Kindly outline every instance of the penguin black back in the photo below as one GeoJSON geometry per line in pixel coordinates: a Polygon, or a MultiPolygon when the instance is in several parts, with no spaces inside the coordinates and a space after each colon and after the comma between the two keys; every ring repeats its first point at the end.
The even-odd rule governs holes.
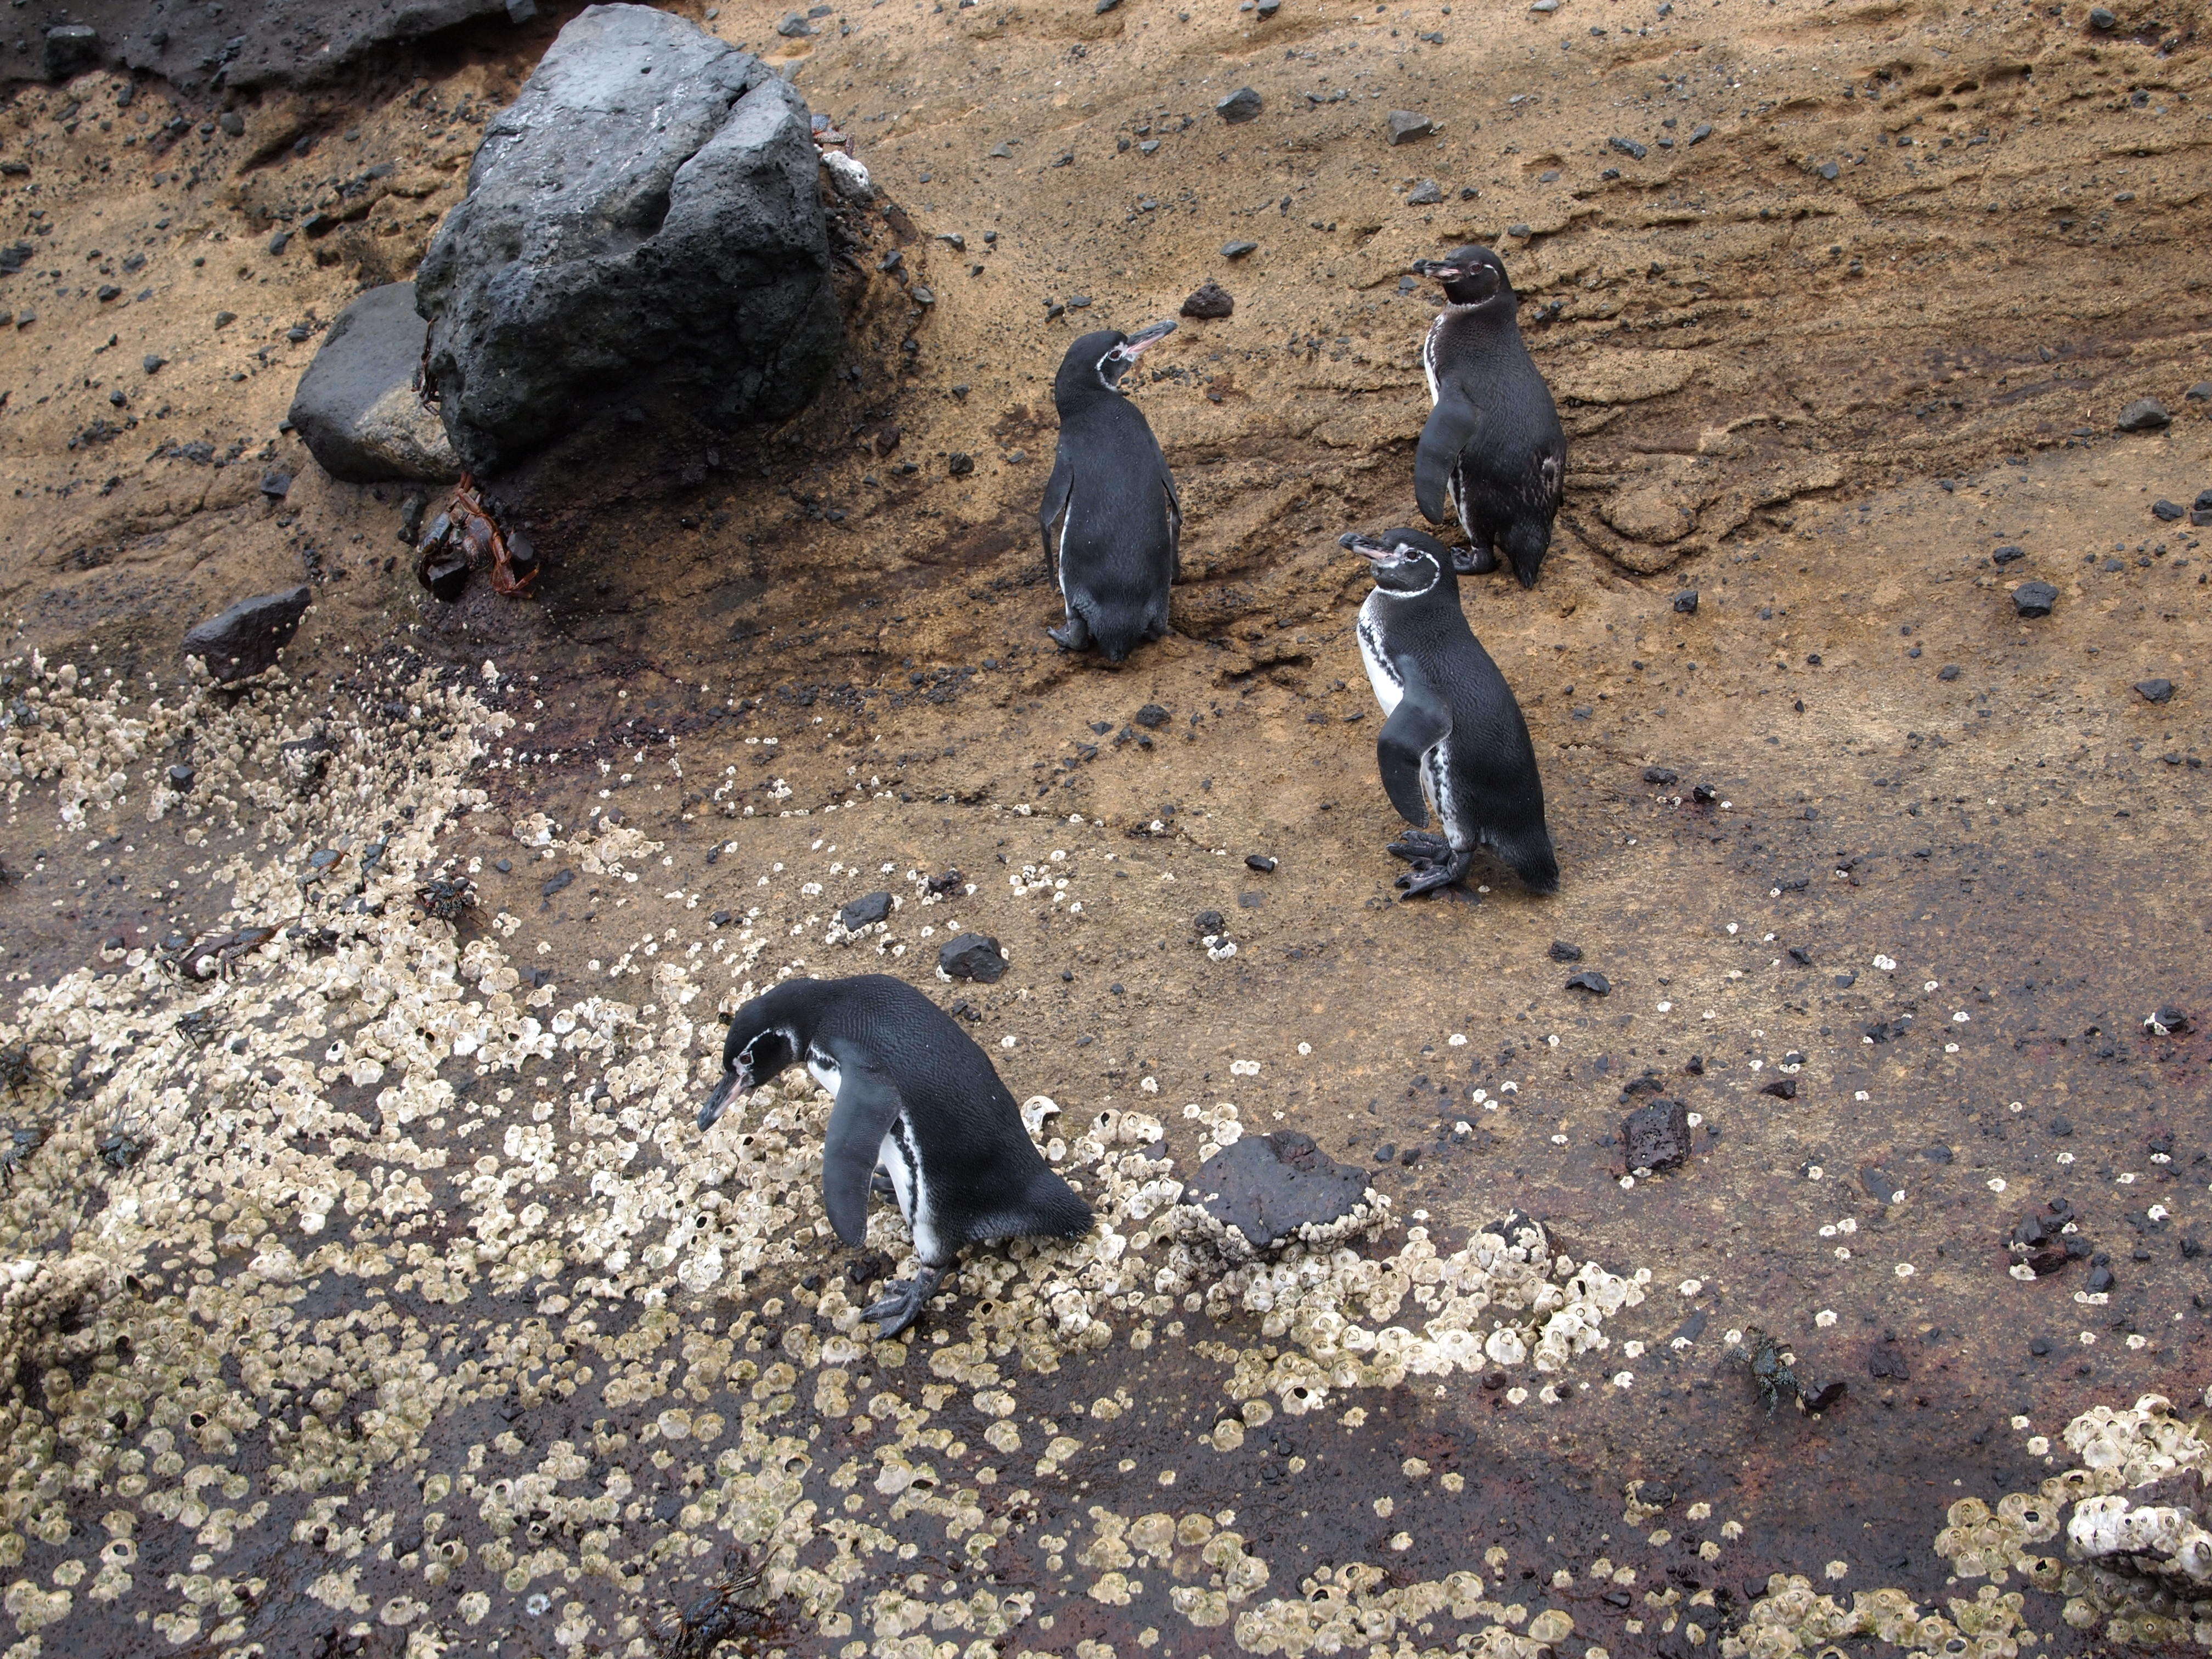
{"type": "Polygon", "coordinates": [[[1441,281],[1448,304],[1424,339],[1423,357],[1432,405],[1416,456],[1416,497],[1424,516],[1435,524],[1457,518],[1474,548],[1458,565],[1462,571],[1492,570],[1503,557],[1525,588],[1535,584],[1563,495],[1566,442],[1549,389],[1528,352],[1517,326],[1517,301],[1498,257],[1489,249],[1468,245],[1440,261],[1417,261],[1413,271],[1441,281]]]}
{"type": "Polygon", "coordinates": [[[824,1144],[823,1187],[825,1211],[843,1243],[856,1248],[865,1242],[866,1200],[879,1163],[887,1171],[926,1272],[866,1314],[891,1334],[917,1316],[941,1273],[967,1245],[1020,1236],[1080,1237],[1092,1224],[1090,1207],[1048,1167],[1030,1139],[1015,1102],[985,1053],[933,1001],[898,979],[872,974],[836,981],[791,979],[744,1005],[733,1017],[724,1045],[722,1075],[699,1114],[700,1127],[711,1127],[732,1095],[757,1088],[793,1064],[801,1064],[836,1097],[824,1144]]]}
{"type": "Polygon", "coordinates": [[[1409,897],[1465,878],[1477,847],[1488,846],[1535,893],[1555,891],[1559,875],[1534,749],[1520,708],[1500,671],[1470,629],[1461,605],[1451,552],[1426,532],[1401,526],[1373,538],[1347,534],[1342,544],[1368,557],[1376,586],[1362,607],[1356,632],[1371,684],[1388,718],[1377,740],[1377,760],[1386,792],[1402,817],[1420,832],[1433,809],[1444,833],[1407,835],[1390,849],[1415,866],[1399,883],[1409,897]]]}
{"type": "Polygon", "coordinates": [[[1079,651],[1096,643],[1111,662],[1121,662],[1138,644],[1161,638],[1168,629],[1168,590],[1179,572],[1180,507],[1172,477],[1146,419],[1121,389],[1121,378],[1144,351],[1176,328],[1170,319],[1127,336],[1109,330],[1085,334],[1070,345],[1054,380],[1054,401],[1061,422],[1054,463],[1039,516],[1048,571],[1056,568],[1066,611],[1066,622],[1048,633],[1066,650],[1079,651]]]}

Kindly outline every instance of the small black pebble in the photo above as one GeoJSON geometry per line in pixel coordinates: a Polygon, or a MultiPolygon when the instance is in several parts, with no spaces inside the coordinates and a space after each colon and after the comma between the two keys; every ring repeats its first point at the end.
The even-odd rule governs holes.
{"type": "Polygon", "coordinates": [[[1212,908],[1197,913],[1193,921],[1194,930],[1200,936],[1218,936],[1224,931],[1224,920],[1221,912],[1212,908]]]}
{"type": "Polygon", "coordinates": [[[1595,970],[1583,970],[1570,977],[1564,988],[1583,991],[1600,997],[1608,995],[1611,988],[1609,981],[1604,975],[1595,970]]]}
{"type": "Polygon", "coordinates": [[[1133,717],[1138,725],[1152,729],[1157,729],[1166,725],[1171,717],[1170,711],[1155,703],[1148,703],[1139,709],[1133,717]]]}
{"type": "Polygon", "coordinates": [[[2136,683],[2133,689],[2146,701],[2153,704],[2163,704],[2169,701],[2174,690],[2174,684],[2166,678],[2154,678],[2136,683]]]}
{"type": "Polygon", "coordinates": [[[1679,775],[1674,770],[1662,767],[1653,766],[1645,769],[1643,774],[1644,781],[1648,783],[1662,786],[1672,785],[1678,781],[1679,775]]]}
{"type": "Polygon", "coordinates": [[[2039,1337],[2032,1340],[2029,1345],[2029,1352],[2033,1355],[2039,1357],[2048,1356],[2053,1350],[2053,1344],[2048,1338],[2039,1337]]]}
{"type": "Polygon", "coordinates": [[[1956,665],[1948,665],[1939,670],[1937,677],[1939,680],[1946,683],[1954,681],[1960,678],[1961,670],[1956,665]]]}
{"type": "Polygon", "coordinates": [[[1278,866],[1278,862],[1273,857],[1255,854],[1248,855],[1244,861],[1248,868],[1261,873],[1272,873],[1278,866]]]}
{"type": "Polygon", "coordinates": [[[1717,798],[1717,793],[1711,786],[1701,783],[1694,787],[1692,793],[1694,800],[1699,804],[1710,804],[1717,798]]]}
{"type": "Polygon", "coordinates": [[[511,873],[513,867],[511,861],[503,857],[494,860],[494,868],[501,873],[511,873]]]}
{"type": "Polygon", "coordinates": [[[1556,940],[1550,945],[1549,955],[1553,961],[1563,963],[1576,962],[1583,959],[1583,952],[1581,947],[1571,943],[1561,940],[1556,940]]]}
{"type": "Polygon", "coordinates": [[[1376,1147],[1374,1153],[1374,1161],[1378,1164],[1387,1164],[1393,1161],[1397,1156],[1397,1148],[1394,1143],[1384,1142],[1376,1147]]]}
{"type": "Polygon", "coordinates": [[[1699,595],[1698,590],[1683,590],[1674,595],[1673,608],[1678,614],[1694,615],[1698,609],[1699,595]]]}
{"type": "Polygon", "coordinates": [[[2025,583],[2013,592],[2012,597],[2017,615],[2025,618],[2044,617],[2051,614],[2058,596],[2057,591],[2051,584],[2039,581],[2025,583]]]}

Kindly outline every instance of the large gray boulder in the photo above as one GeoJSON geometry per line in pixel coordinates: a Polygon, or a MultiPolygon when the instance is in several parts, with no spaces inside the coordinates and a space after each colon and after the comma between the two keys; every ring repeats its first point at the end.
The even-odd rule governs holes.
{"type": "Polygon", "coordinates": [[[416,309],[414,283],[400,282],[368,289],[336,318],[296,391],[288,417],[325,472],[354,483],[402,478],[448,483],[459,476],[458,461],[439,418],[423,405],[414,385],[427,328],[416,309]]]}
{"type": "Polygon", "coordinates": [[[720,427],[786,417],[805,404],[831,368],[842,338],[808,110],[793,90],[758,60],[679,17],[639,5],[591,5],[566,27],[510,108],[491,120],[471,170],[468,195],[441,227],[416,275],[416,306],[430,325],[430,367],[447,431],[462,461],[477,473],[500,471],[608,403],[656,402],[720,427]]]}

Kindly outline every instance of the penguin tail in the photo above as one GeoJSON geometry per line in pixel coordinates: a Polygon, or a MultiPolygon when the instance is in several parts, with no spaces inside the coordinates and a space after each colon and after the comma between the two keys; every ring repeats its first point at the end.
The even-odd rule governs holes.
{"type": "Polygon", "coordinates": [[[1534,830],[1514,836],[1493,836],[1491,841],[1492,848],[1516,873],[1530,893],[1544,896],[1556,893],[1559,884],[1559,871],[1554,848],[1547,830],[1540,824],[1534,830]]]}
{"type": "Polygon", "coordinates": [[[1548,523],[1524,518],[1516,520],[1497,541],[1523,590],[1534,588],[1550,543],[1550,527],[1548,523]]]}
{"type": "Polygon", "coordinates": [[[1092,1208],[1057,1175],[1048,1169],[1039,1171],[1027,1196],[1028,1222],[1023,1230],[1030,1234],[1070,1239],[1084,1237],[1095,1224],[1092,1208]]]}

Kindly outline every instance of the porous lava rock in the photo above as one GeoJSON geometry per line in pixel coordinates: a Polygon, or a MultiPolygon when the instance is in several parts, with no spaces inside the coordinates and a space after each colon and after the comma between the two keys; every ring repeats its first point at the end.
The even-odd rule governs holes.
{"type": "Polygon", "coordinates": [[[416,306],[430,326],[429,368],[447,429],[463,463],[479,474],[507,469],[600,407],[652,405],[721,428],[786,417],[805,405],[832,367],[842,337],[809,112],[799,94],[761,62],[680,17],[641,5],[592,5],[568,23],[511,106],[490,120],[470,172],[468,194],[446,221],[416,272],[416,306]]]}

